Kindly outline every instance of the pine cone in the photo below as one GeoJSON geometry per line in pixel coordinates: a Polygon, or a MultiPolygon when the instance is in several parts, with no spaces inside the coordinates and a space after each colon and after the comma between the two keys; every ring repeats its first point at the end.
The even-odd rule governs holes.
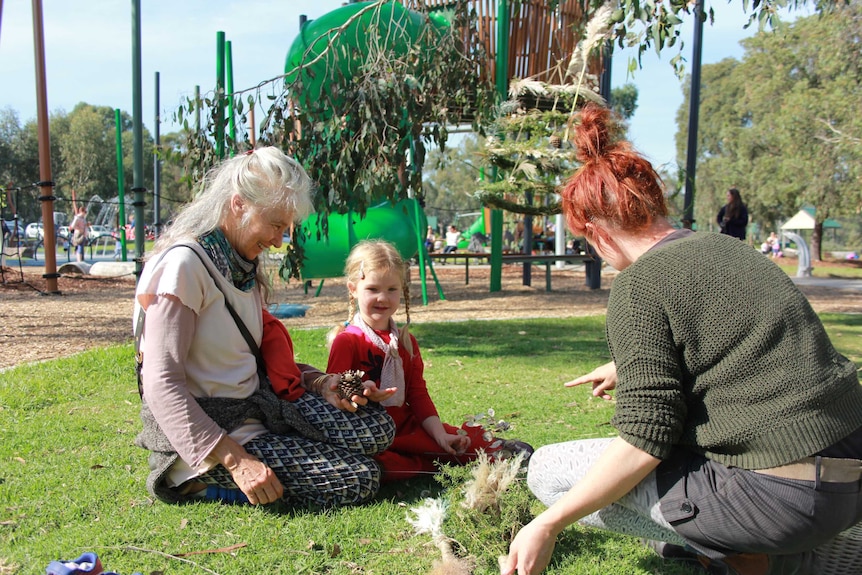
{"type": "Polygon", "coordinates": [[[550,144],[554,148],[560,149],[562,146],[562,139],[560,136],[556,135],[552,135],[549,139],[550,144]]]}
{"type": "Polygon", "coordinates": [[[349,400],[354,395],[363,396],[364,388],[362,384],[362,377],[364,376],[364,372],[359,370],[349,370],[340,374],[341,379],[338,388],[339,393],[341,397],[349,400]]]}

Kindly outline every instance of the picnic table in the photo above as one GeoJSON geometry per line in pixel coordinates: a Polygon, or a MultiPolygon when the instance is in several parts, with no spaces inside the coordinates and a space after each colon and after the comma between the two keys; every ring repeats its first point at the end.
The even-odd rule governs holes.
{"type": "MultiPolygon", "coordinates": [[[[546,291],[551,291],[551,265],[556,262],[561,261],[568,263],[591,263],[596,261],[595,257],[589,254],[567,254],[563,255],[551,254],[533,254],[511,253],[502,255],[503,264],[528,263],[532,265],[545,265],[546,291]]],[[[469,267],[471,261],[489,263],[491,254],[486,252],[451,252],[449,253],[431,253],[427,256],[433,261],[438,261],[458,263],[458,260],[463,260],[465,271],[465,285],[469,285],[469,267]]]]}

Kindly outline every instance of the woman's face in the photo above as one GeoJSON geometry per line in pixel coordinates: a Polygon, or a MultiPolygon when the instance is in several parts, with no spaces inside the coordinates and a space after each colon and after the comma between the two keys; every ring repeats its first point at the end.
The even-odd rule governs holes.
{"type": "Polygon", "coordinates": [[[586,225],[584,232],[584,236],[600,257],[616,270],[621,271],[628,267],[632,262],[626,257],[614,239],[613,231],[592,222],[586,225]]]}
{"type": "Polygon", "coordinates": [[[283,235],[292,221],[292,215],[288,209],[274,209],[262,210],[256,209],[235,200],[232,212],[235,219],[235,225],[225,230],[226,236],[236,251],[245,258],[249,260],[254,260],[265,250],[272,247],[281,248],[283,235]],[[243,226],[243,216],[247,220],[243,226]]]}

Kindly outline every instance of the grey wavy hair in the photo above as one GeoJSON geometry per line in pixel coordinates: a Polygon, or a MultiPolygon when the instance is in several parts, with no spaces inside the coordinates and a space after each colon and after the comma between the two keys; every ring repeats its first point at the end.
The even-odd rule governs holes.
{"type": "MultiPolygon", "coordinates": [[[[294,220],[299,221],[313,211],[311,197],[313,186],[312,182],[301,165],[275,147],[264,147],[226,160],[209,171],[205,177],[196,198],[178,213],[171,224],[156,242],[150,255],[158,253],[178,242],[194,240],[212,231],[221,225],[229,215],[231,198],[236,194],[256,212],[272,209],[286,209],[294,214],[294,220]]],[[[247,210],[239,226],[246,226],[252,214],[247,210]]]]}
{"type": "MultiPolygon", "coordinates": [[[[312,199],[313,183],[301,165],[275,147],[263,147],[224,161],[207,173],[194,200],[183,208],[174,218],[171,224],[156,242],[147,259],[177,243],[193,241],[219,227],[230,214],[231,199],[236,194],[253,209],[244,212],[239,227],[248,225],[253,212],[258,213],[271,209],[286,209],[292,213],[295,222],[302,220],[313,211],[312,199]]],[[[263,265],[258,265],[256,277],[266,301],[269,295],[269,281],[263,265]]]]}

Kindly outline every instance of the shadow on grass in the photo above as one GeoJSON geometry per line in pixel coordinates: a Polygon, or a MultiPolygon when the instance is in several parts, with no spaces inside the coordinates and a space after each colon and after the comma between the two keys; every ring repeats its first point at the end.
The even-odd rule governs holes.
{"type": "Polygon", "coordinates": [[[684,562],[662,559],[644,547],[643,552],[639,554],[632,553],[632,541],[637,541],[631,537],[595,529],[577,527],[567,529],[559,536],[550,567],[565,572],[572,569],[573,563],[588,558],[591,565],[622,562],[632,566],[637,565],[642,572],[658,575],[687,575],[702,574],[703,570],[699,566],[684,562]]]}
{"type": "Polygon", "coordinates": [[[467,358],[494,355],[505,357],[531,357],[562,353],[573,359],[581,356],[588,359],[607,352],[603,316],[570,319],[510,320],[502,322],[474,321],[425,324],[414,325],[411,330],[421,344],[423,351],[433,349],[467,358]]]}
{"type": "Polygon", "coordinates": [[[445,492],[445,488],[435,479],[433,474],[429,474],[401,481],[390,482],[382,485],[376,497],[376,501],[386,501],[394,503],[402,503],[409,506],[419,503],[426,498],[436,498],[440,496],[445,492]]]}

